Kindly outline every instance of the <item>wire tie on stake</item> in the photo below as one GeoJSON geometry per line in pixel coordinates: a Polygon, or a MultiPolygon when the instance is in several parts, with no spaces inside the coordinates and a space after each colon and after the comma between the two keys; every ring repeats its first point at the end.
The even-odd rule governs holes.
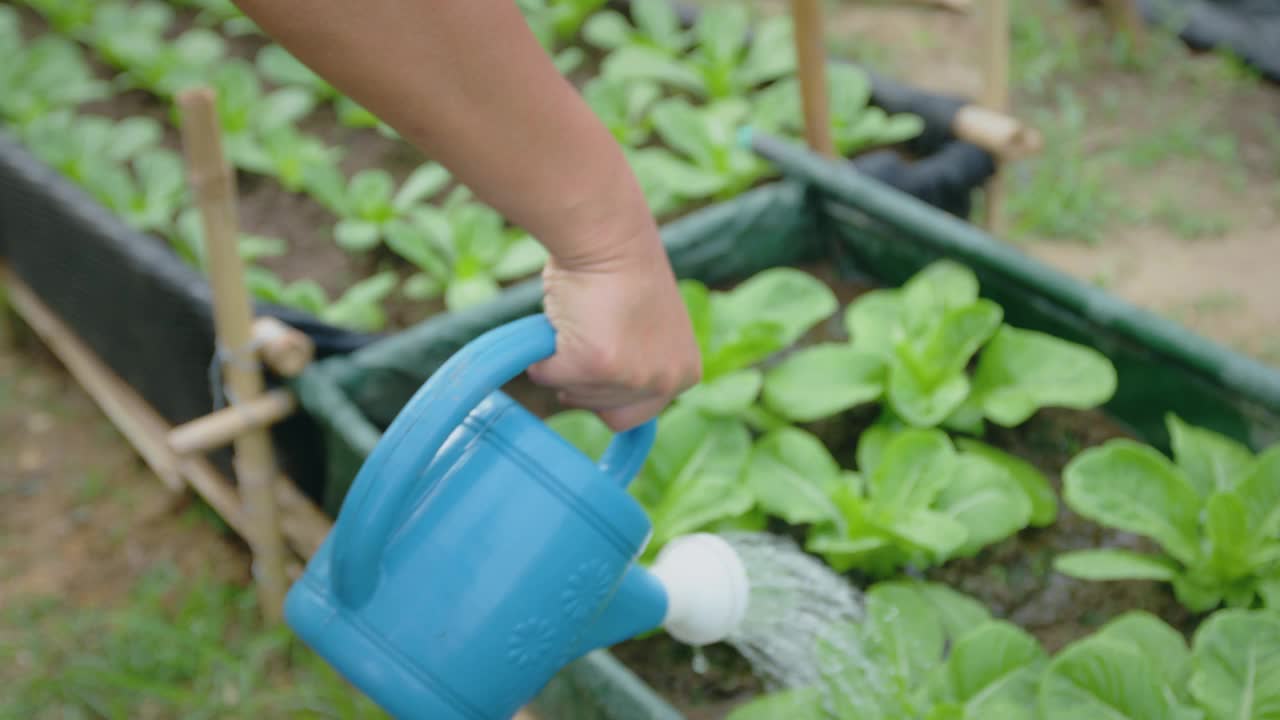
{"type": "Polygon", "coordinates": [[[221,377],[221,369],[224,364],[236,364],[247,370],[261,370],[262,365],[258,358],[258,351],[272,338],[255,334],[250,341],[238,349],[231,350],[221,343],[215,341],[215,349],[209,367],[209,379],[214,411],[218,410],[230,403],[236,404],[234,393],[225,387],[221,377]]]}

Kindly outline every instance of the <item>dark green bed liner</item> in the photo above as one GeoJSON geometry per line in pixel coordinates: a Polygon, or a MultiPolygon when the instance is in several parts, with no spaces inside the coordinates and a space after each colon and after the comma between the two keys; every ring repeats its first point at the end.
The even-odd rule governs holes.
{"type": "MultiPolygon", "coordinates": [[[[971,225],[856,172],[846,163],[830,163],[791,144],[763,136],[748,140],[781,168],[787,178],[664,228],[664,237],[678,274],[711,283],[738,280],[769,267],[827,259],[843,277],[895,286],[933,260],[946,257],[968,264],[979,276],[983,294],[1003,305],[1009,324],[1043,331],[1093,346],[1112,359],[1119,374],[1118,392],[1104,410],[1117,421],[1155,446],[1168,449],[1164,418],[1168,411],[1236,438],[1257,450],[1280,439],[1280,372],[1035,261],[971,225]]],[[[479,311],[438,318],[349,355],[318,362],[296,381],[305,411],[324,427],[331,473],[326,511],[335,511],[351,479],[398,408],[444,359],[484,330],[539,310],[540,284],[536,280],[508,291],[500,301],[479,311]]],[[[545,717],[563,720],[677,720],[682,715],[606,651],[597,651],[565,669],[543,692],[533,707],[545,717]]]]}

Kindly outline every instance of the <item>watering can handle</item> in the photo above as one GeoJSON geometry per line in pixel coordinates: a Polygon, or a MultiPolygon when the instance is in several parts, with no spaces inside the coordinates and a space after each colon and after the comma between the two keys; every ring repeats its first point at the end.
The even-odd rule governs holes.
{"type": "MultiPolygon", "coordinates": [[[[356,476],[332,531],[332,569],[335,594],[343,603],[353,607],[361,606],[371,595],[378,581],[379,559],[413,487],[448,438],[478,404],[536,362],[551,357],[555,351],[555,330],[544,314],[536,314],[495,328],[474,339],[451,357],[423,384],[392,422],[356,476]]],[[[598,465],[625,488],[644,463],[656,436],[656,422],[652,420],[615,436],[598,465]]]]}

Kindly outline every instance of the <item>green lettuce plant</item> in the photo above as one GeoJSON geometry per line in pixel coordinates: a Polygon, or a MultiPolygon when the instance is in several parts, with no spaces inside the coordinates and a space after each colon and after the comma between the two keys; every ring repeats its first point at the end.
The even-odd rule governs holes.
{"type": "MultiPolygon", "coordinates": [[[[176,218],[169,236],[170,242],[176,253],[191,266],[203,272],[207,268],[204,230],[199,209],[193,206],[182,210],[176,218]]],[[[240,232],[238,239],[238,253],[247,266],[252,266],[263,259],[283,256],[287,250],[287,243],[279,238],[254,233],[240,232]]],[[[250,267],[248,274],[252,276],[248,282],[252,292],[274,288],[279,284],[278,278],[262,268],[250,267]]]]}
{"type": "Polygon", "coordinates": [[[93,47],[106,62],[118,68],[125,69],[145,62],[152,56],[163,51],[166,33],[175,20],[175,9],[167,3],[156,0],[139,0],[135,3],[122,0],[107,0],[96,4],[89,25],[77,33],[86,43],[93,47]]]}
{"type": "Polygon", "coordinates": [[[629,4],[630,19],[618,11],[610,9],[601,10],[590,17],[583,26],[583,36],[587,43],[605,51],[615,51],[625,47],[640,47],[674,58],[686,51],[695,40],[694,33],[683,27],[674,6],[667,0],[632,0],[629,4]]]}
{"type": "Polygon", "coordinates": [[[315,188],[317,197],[340,217],[334,229],[335,242],[347,252],[368,252],[378,247],[383,241],[393,221],[410,219],[413,209],[422,207],[425,201],[441,192],[451,182],[451,176],[443,166],[433,162],[425,162],[416,168],[397,189],[391,174],[379,168],[370,168],[356,173],[344,187],[334,182],[315,188]]]}
{"type": "Polygon", "coordinates": [[[108,85],[95,77],[84,56],[83,52],[75,42],[57,35],[46,34],[24,44],[18,14],[12,7],[0,6],[0,57],[7,59],[0,66],[0,117],[19,129],[53,110],[72,109],[78,104],[105,98],[108,94],[108,85]]]}
{"type": "Polygon", "coordinates": [[[634,151],[631,156],[633,166],[641,176],[641,183],[651,190],[657,189],[675,202],[728,199],[748,189],[758,181],[775,172],[768,162],[738,144],[735,134],[747,116],[748,109],[744,100],[725,100],[697,107],[680,98],[670,98],[653,105],[650,119],[658,135],[668,148],[649,147],[634,151]]]}
{"type": "Polygon", "coordinates": [[[134,183],[129,172],[129,163],[156,149],[164,133],[158,122],[148,117],[131,117],[116,121],[97,115],[76,115],[70,110],[62,109],[40,116],[28,124],[22,131],[22,141],[31,152],[110,209],[124,211],[130,208],[134,183]]]}
{"type": "Polygon", "coordinates": [[[92,22],[96,8],[102,4],[101,0],[23,0],[23,4],[30,8],[42,17],[55,32],[79,39],[83,30],[92,22]]]}
{"type": "Polygon", "coordinates": [[[553,0],[517,0],[517,4],[523,13],[530,28],[542,47],[551,57],[559,72],[564,75],[568,75],[586,60],[586,55],[582,48],[575,45],[560,47],[575,34],[585,18],[603,3],[596,0],[579,0],[575,2],[557,2],[553,0]]]}
{"type": "MultiPolygon", "coordinates": [[[[884,381],[882,360],[847,346],[817,346],[821,353],[793,349],[799,339],[838,310],[837,298],[825,284],[803,271],[779,267],[755,275],[730,292],[713,291],[694,281],[680,283],[703,361],[703,382],[679,396],[669,412],[685,430],[658,435],[660,439],[698,436],[688,428],[700,422],[733,439],[733,457],[722,466],[742,469],[703,477],[701,470],[682,481],[651,482],[644,503],[659,528],[667,526],[666,515],[682,519],[670,524],[687,533],[689,517],[706,524],[731,523],[739,527],[761,527],[768,516],[796,525],[809,525],[808,550],[823,555],[834,568],[885,576],[907,566],[925,567],[972,554],[1029,526],[1045,526],[1057,517],[1057,498],[1045,477],[1030,464],[972,438],[952,440],[939,428],[914,428],[887,415],[860,436],[857,448],[858,472],[843,469],[817,436],[768,409],[768,387],[780,382],[779,370],[809,384],[811,404],[860,402],[877,398],[884,381]],[[852,374],[858,376],[861,398],[850,398],[852,374]]],[[[598,441],[609,435],[595,417],[577,412],[565,428],[570,439],[588,432],[598,441]]]]}
{"type": "Polygon", "coordinates": [[[1035,331],[1017,328],[1003,323],[1003,309],[993,301],[978,296],[979,284],[973,272],[958,263],[943,259],[930,264],[898,288],[876,289],[862,295],[846,308],[843,319],[850,341],[820,345],[799,351],[771,371],[765,382],[764,401],[768,409],[786,420],[813,421],[873,400],[880,402],[894,419],[916,428],[943,427],[981,436],[987,420],[1008,428],[1019,425],[1042,407],[1093,408],[1109,400],[1115,391],[1117,373],[1108,359],[1093,349],[1035,331]]]}
{"type": "Polygon", "coordinates": [[[753,90],[795,72],[795,56],[790,18],[786,15],[774,16],[760,23],[749,45],[747,41],[750,20],[746,6],[737,2],[712,4],[702,11],[693,29],[695,42],[684,54],[673,56],[668,47],[658,47],[650,43],[637,43],[631,35],[627,43],[610,52],[602,64],[602,75],[624,81],[652,81],[702,100],[745,99],[753,90]]]}
{"type": "Polygon", "coordinates": [[[517,0],[517,4],[523,13],[531,28],[545,49],[552,51],[555,46],[568,41],[575,37],[590,17],[606,4],[606,0],[517,0]]]}
{"type": "Polygon", "coordinates": [[[1047,720],[1076,720],[1084,718],[1203,720],[1260,720],[1280,715],[1280,616],[1271,611],[1228,609],[1213,614],[1195,630],[1190,649],[1180,633],[1146,611],[1130,611],[1106,623],[1098,631],[1063,648],[1047,666],[1042,677],[1038,695],[1038,717],[1047,720]]]}
{"type": "Polygon", "coordinates": [[[474,201],[469,190],[459,185],[440,207],[415,207],[403,218],[392,219],[386,226],[386,243],[390,249],[416,266],[420,271],[406,281],[403,290],[406,296],[416,300],[425,300],[443,295],[447,311],[454,311],[486,302],[500,293],[500,283],[525,277],[542,269],[548,257],[544,247],[527,233],[507,226],[502,216],[490,207],[474,201]]]}
{"type": "Polygon", "coordinates": [[[222,133],[223,146],[228,158],[233,165],[246,171],[270,175],[275,167],[272,156],[263,145],[263,137],[284,128],[290,128],[314,109],[315,101],[312,95],[305,90],[295,87],[283,87],[266,93],[252,64],[239,58],[220,63],[210,80],[218,95],[217,107],[222,133]]]}
{"type": "Polygon", "coordinates": [[[1213,431],[1189,425],[1171,413],[1165,417],[1173,450],[1172,461],[1150,446],[1126,439],[1116,439],[1081,453],[1067,465],[1063,472],[1064,500],[1077,513],[1103,525],[1143,536],[1157,543],[1164,554],[1147,554],[1115,549],[1077,551],[1056,557],[1055,569],[1065,574],[1092,580],[1153,580],[1171,583],[1179,602],[1195,612],[1206,611],[1223,604],[1244,609],[1258,604],[1280,609],[1280,446],[1275,446],[1256,456],[1239,443],[1213,431]]]}
{"type": "Polygon", "coordinates": [[[993,617],[976,601],[941,584],[907,580],[879,582],[865,594],[865,618],[856,623],[833,628],[819,640],[816,650],[822,678],[813,684],[769,693],[733,710],[727,720],[899,720],[907,717],[928,720],[1018,720],[1035,718],[1036,693],[1049,657],[1036,639],[1014,624],[993,617]]]}
{"type": "Polygon", "coordinates": [[[259,139],[259,145],[262,153],[260,169],[277,180],[284,188],[292,192],[303,192],[317,198],[333,196],[335,188],[341,188],[345,181],[339,164],[343,153],[339,147],[330,145],[319,138],[299,131],[290,125],[282,125],[263,132],[259,139]]]}
{"type": "Polygon", "coordinates": [[[322,287],[313,280],[305,279],[286,284],[272,273],[261,268],[250,268],[245,277],[254,296],[265,301],[305,311],[332,325],[358,331],[377,332],[386,326],[386,315],[381,303],[395,290],[398,280],[394,271],[383,271],[353,284],[332,302],[322,287]]]}
{"type": "Polygon", "coordinates": [[[815,650],[822,673],[818,681],[765,694],[733,710],[727,720],[902,720],[1079,720],[1086,717],[1113,720],[1263,720],[1280,714],[1280,615],[1268,610],[1225,609],[1213,614],[1195,630],[1189,645],[1181,633],[1145,610],[1122,613],[1050,656],[1033,636],[1010,622],[995,618],[977,601],[944,585],[913,580],[894,580],[875,584],[866,592],[864,619],[826,632],[815,650]]]}
{"type": "MultiPolygon", "coordinates": [[[[924,129],[923,119],[907,112],[889,116],[883,109],[871,105],[871,83],[865,72],[855,66],[843,64],[831,64],[827,68],[832,139],[836,148],[842,155],[849,156],[871,148],[896,144],[918,136],[924,129]]],[[[805,128],[798,79],[787,77],[754,94],[751,99],[752,108],[751,123],[759,129],[787,136],[799,136],[805,128]]]]}
{"type": "Polygon", "coordinates": [[[583,98],[624,148],[638,148],[648,140],[652,133],[651,109],[662,93],[657,85],[649,82],[622,82],[598,76],[588,81],[582,88],[583,98]]]}
{"type": "Polygon", "coordinates": [[[828,457],[819,465],[814,447],[804,456],[794,452],[789,457],[798,482],[779,484],[782,473],[763,469],[760,486],[774,486],[780,500],[794,504],[799,497],[813,498],[801,520],[813,523],[806,546],[839,571],[856,569],[877,577],[889,576],[907,565],[922,570],[954,558],[972,556],[986,546],[1006,538],[1031,524],[1036,511],[1042,523],[1051,521],[1057,505],[1037,507],[1032,502],[1053,497],[1046,479],[1030,466],[987,445],[979,449],[957,449],[946,433],[938,429],[905,428],[896,430],[881,430],[862,434],[857,447],[858,473],[843,471],[828,457]],[[814,490],[804,495],[791,488],[807,480],[814,490]],[[816,504],[820,500],[833,509],[816,504]]]}

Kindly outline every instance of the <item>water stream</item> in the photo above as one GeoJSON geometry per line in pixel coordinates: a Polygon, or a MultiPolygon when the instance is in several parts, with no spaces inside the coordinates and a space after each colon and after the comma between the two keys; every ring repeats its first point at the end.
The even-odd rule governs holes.
{"type": "Polygon", "coordinates": [[[864,613],[862,593],[818,559],[806,554],[791,539],[766,533],[726,533],[721,536],[739,553],[746,567],[751,588],[748,613],[740,627],[726,642],[744,656],[770,691],[815,686],[824,691],[828,713],[835,716],[837,706],[846,709],[859,707],[861,696],[880,689],[880,673],[867,656],[856,634],[841,630],[862,622],[864,613]],[[819,640],[828,647],[825,652],[819,650],[819,640]]]}

